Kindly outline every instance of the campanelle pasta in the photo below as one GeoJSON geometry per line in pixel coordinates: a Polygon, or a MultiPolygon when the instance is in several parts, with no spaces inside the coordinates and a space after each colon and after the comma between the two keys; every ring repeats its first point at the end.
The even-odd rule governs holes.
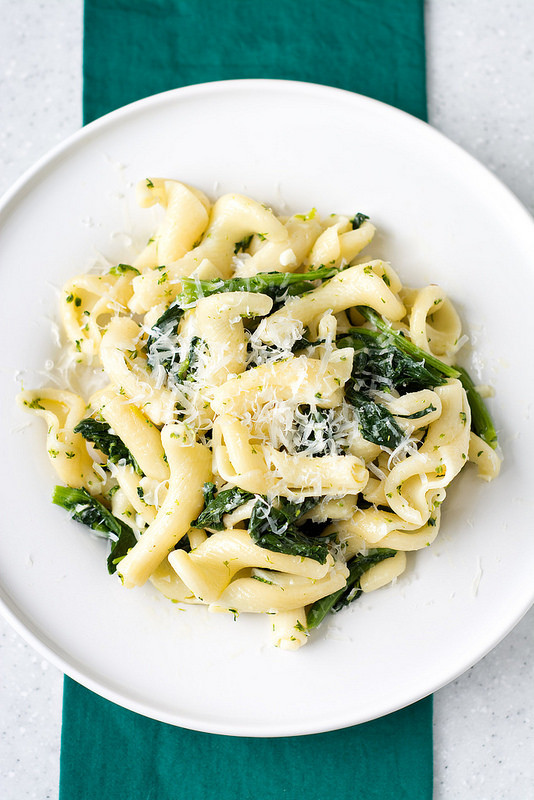
{"type": "Polygon", "coordinates": [[[73,278],[61,293],[60,310],[72,372],[104,374],[100,389],[87,395],[52,387],[20,392],[19,404],[46,420],[48,455],[63,485],[55,488],[54,501],[112,543],[107,566],[129,589],[149,582],[173,602],[205,604],[212,612],[269,614],[273,644],[285,649],[298,649],[327,613],[394,581],[405,570],[408,552],[428,546],[438,534],[447,487],[470,460],[485,481],[497,477],[500,466],[495,429],[482,400],[466,371],[453,365],[464,340],[456,311],[441,287],[405,288],[389,263],[360,257],[376,230],[365,215],[320,217],[316,211],[280,218],[262,203],[238,194],[223,195],[213,205],[202,191],[173,180],[152,178],[139,183],[136,194],[141,207],[161,206],[161,224],[134,262],[73,278]]]}

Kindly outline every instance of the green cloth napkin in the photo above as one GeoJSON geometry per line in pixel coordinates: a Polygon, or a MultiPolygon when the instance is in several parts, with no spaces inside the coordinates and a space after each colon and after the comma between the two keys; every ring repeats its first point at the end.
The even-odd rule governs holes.
{"type": "Polygon", "coordinates": [[[426,119],[426,93],[423,0],[219,0],[85,0],[84,77],[84,122],[88,123],[99,116],[140,98],[181,86],[211,81],[244,78],[269,78],[298,80],[334,86],[367,95],[426,119]]]}
{"type": "Polygon", "coordinates": [[[104,700],[66,677],[64,691],[60,789],[60,800],[228,800],[358,800],[432,800],[432,703],[427,699],[370,723],[328,733],[275,739],[230,737],[190,731],[147,719],[104,700]]]}
{"type": "MultiPolygon", "coordinates": [[[[336,86],[376,98],[426,119],[426,102],[423,0],[305,0],[284,0],[85,0],[84,75],[84,122],[88,122],[124,104],[155,93],[185,85],[215,80],[256,77],[301,80],[336,86]]],[[[368,800],[432,800],[432,701],[430,697],[383,719],[331,733],[273,739],[237,738],[195,732],[152,721],[108,702],[65,677],[61,755],[60,800],[209,800],[290,798],[294,800],[343,800],[361,795],[368,800]]]]}

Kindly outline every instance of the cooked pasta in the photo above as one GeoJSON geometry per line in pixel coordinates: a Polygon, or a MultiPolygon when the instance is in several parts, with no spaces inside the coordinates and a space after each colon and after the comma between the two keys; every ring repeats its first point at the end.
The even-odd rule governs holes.
{"type": "Polygon", "coordinates": [[[139,183],[136,196],[141,207],[161,206],[161,222],[134,264],[117,264],[107,271],[74,277],[61,292],[61,319],[74,370],[104,375],[101,387],[85,396],[64,389],[22,390],[18,403],[47,422],[46,449],[63,486],[56,487],[53,501],[111,542],[107,565],[129,589],[149,582],[171,601],[206,605],[211,612],[267,614],[275,646],[297,650],[328,613],[397,580],[406,568],[407,553],[428,546],[439,533],[441,508],[449,484],[471,460],[485,481],[497,477],[500,466],[496,432],[480,394],[464,369],[453,365],[465,338],[454,306],[441,287],[406,288],[389,263],[360,256],[376,230],[365,214],[320,216],[316,210],[283,218],[261,203],[238,194],[226,194],[212,204],[203,192],[174,180],[152,178],[139,183]]]}

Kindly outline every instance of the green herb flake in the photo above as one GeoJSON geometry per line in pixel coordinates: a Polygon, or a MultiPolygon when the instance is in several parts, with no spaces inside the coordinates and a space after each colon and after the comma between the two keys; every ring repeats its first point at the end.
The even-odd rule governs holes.
{"type": "Polygon", "coordinates": [[[125,264],[120,263],[110,268],[109,273],[110,275],[121,276],[129,272],[132,272],[137,275],[141,274],[139,270],[131,265],[125,264]]]}
{"type": "Polygon", "coordinates": [[[34,409],[46,410],[42,404],[41,403],[41,398],[35,398],[35,399],[29,402],[28,401],[24,401],[24,405],[30,409],[34,409]]]}

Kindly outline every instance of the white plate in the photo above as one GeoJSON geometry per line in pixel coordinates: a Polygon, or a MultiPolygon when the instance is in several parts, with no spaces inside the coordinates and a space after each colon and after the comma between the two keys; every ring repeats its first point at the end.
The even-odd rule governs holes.
{"type": "Polygon", "coordinates": [[[314,733],[367,721],[411,703],[446,684],[482,657],[511,629],[534,601],[534,542],[530,504],[533,439],[531,415],[533,380],[531,371],[534,226],[525,209],[489,172],[427,125],[383,104],[343,91],[299,83],[270,81],[237,81],[184,88],[135,103],[88,126],[40,162],[8,193],[0,212],[0,317],[2,329],[3,524],[0,539],[0,589],[6,616],[39,651],[82,684],[125,707],[166,722],[215,733],[262,736],[314,733]],[[89,265],[97,250],[121,262],[134,223],[139,244],[148,236],[153,216],[136,209],[129,188],[147,175],[176,177],[216,195],[233,190],[245,192],[280,211],[367,212],[380,231],[372,252],[390,259],[406,284],[440,283],[457,306],[475,345],[474,373],[497,390],[492,406],[505,455],[503,473],[493,485],[479,482],[470,466],[452,486],[446,502],[440,536],[432,547],[411,557],[408,571],[394,586],[365,597],[321,627],[298,653],[281,652],[267,645],[269,617],[242,616],[238,621],[193,607],[184,612],[148,587],[128,592],[106,573],[103,543],[87,534],[49,501],[55,481],[45,452],[43,424],[15,409],[16,370],[23,370],[25,387],[35,386],[38,371],[55,350],[47,315],[56,315],[56,287],[89,265]]]}

